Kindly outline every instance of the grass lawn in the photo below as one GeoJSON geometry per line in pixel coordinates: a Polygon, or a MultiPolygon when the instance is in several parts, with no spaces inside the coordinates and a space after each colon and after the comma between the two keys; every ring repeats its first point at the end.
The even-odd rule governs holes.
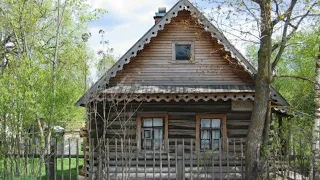
{"type": "MultiPolygon", "coordinates": [[[[46,178],[45,167],[43,163],[41,165],[41,169],[40,171],[40,166],[39,159],[37,158],[31,159],[33,158],[29,158],[27,163],[24,159],[20,159],[20,166],[19,170],[20,172],[20,176],[16,175],[17,168],[16,167],[16,163],[8,158],[7,157],[7,162],[6,167],[4,163],[5,163],[4,159],[0,159],[0,179],[5,179],[26,180],[41,179],[45,180],[46,178]]],[[[63,176],[65,180],[72,180],[77,179],[76,158],[71,158],[70,168],[69,166],[69,158],[64,158],[63,161],[63,169],[61,165],[62,164],[62,160],[61,158],[57,158],[57,179],[61,179],[61,176],[63,176]],[[70,172],[71,174],[71,179],[70,176],[70,172]]],[[[81,172],[81,169],[83,165],[83,159],[79,159],[79,172],[81,172]]]]}

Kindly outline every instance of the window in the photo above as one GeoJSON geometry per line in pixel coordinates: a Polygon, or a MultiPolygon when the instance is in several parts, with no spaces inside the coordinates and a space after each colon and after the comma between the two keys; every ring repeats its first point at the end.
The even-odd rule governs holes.
{"type": "Polygon", "coordinates": [[[200,124],[201,128],[200,126],[201,133],[200,131],[200,148],[203,149],[211,149],[213,148],[214,150],[219,149],[219,143],[221,136],[221,119],[214,119],[202,118],[200,124]]]}
{"type": "Polygon", "coordinates": [[[190,44],[182,45],[178,45],[178,43],[175,47],[176,55],[175,53],[176,59],[177,60],[190,60],[192,54],[191,53],[191,46],[190,44]]]}
{"type": "Polygon", "coordinates": [[[190,41],[177,41],[172,43],[172,59],[175,63],[180,62],[186,62],[190,63],[194,58],[194,43],[190,41]]]}
{"type": "Polygon", "coordinates": [[[142,118],[142,145],[143,149],[148,150],[153,150],[153,148],[154,146],[156,150],[157,149],[161,148],[162,144],[161,143],[163,139],[163,118],[155,118],[150,117],[146,118],[142,118]]]}
{"type": "Polygon", "coordinates": [[[226,115],[224,114],[197,114],[196,117],[196,143],[197,149],[206,150],[219,150],[220,144],[223,151],[227,150],[227,132],[226,119],[226,115]]]}

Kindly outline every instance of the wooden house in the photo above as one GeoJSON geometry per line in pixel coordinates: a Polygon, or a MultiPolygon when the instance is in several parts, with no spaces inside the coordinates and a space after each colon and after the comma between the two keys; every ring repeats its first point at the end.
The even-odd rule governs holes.
{"type": "MultiPolygon", "coordinates": [[[[88,114],[88,122],[84,131],[87,162],[86,167],[87,177],[99,179],[122,179],[130,177],[132,179],[182,179],[187,178],[200,179],[205,177],[210,178],[243,178],[245,140],[255,97],[255,87],[253,78],[257,71],[246,59],[226,38],[223,34],[204,17],[198,9],[187,0],[179,0],[172,9],[167,12],[161,7],[154,18],[156,22],[154,26],[129,49],[90,89],[77,103],[78,106],[86,106],[88,114]]],[[[272,88],[270,98],[273,106],[272,112],[279,115],[283,113],[288,104],[285,100],[276,90],[272,88]]]]}

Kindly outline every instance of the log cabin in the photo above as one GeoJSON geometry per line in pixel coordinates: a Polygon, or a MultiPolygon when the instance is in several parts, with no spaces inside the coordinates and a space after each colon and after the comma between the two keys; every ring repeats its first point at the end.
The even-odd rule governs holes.
{"type": "MultiPolygon", "coordinates": [[[[254,77],[257,71],[250,63],[202,13],[191,3],[187,0],[180,0],[167,13],[164,7],[156,13],[154,26],[139,39],[78,101],[75,105],[86,107],[88,116],[87,124],[82,133],[85,141],[84,150],[86,161],[85,169],[87,179],[199,179],[205,178],[232,179],[244,179],[244,154],[246,137],[251,117],[255,95],[254,77]]],[[[285,116],[289,105],[286,101],[275,89],[271,87],[269,112],[281,117],[285,116]]]]}

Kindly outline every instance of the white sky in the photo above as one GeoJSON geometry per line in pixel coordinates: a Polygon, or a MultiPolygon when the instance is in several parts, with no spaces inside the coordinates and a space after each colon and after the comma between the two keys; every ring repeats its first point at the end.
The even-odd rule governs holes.
{"type": "Polygon", "coordinates": [[[109,47],[114,48],[114,55],[118,57],[124,54],[139,38],[151,28],[154,23],[153,17],[158,7],[167,7],[168,11],[178,0],[88,0],[90,4],[93,8],[105,8],[108,12],[102,19],[97,22],[90,25],[89,29],[92,34],[89,42],[92,48],[95,50],[101,49],[100,40],[99,30],[102,29],[105,31],[105,39],[109,41],[109,47]]]}

